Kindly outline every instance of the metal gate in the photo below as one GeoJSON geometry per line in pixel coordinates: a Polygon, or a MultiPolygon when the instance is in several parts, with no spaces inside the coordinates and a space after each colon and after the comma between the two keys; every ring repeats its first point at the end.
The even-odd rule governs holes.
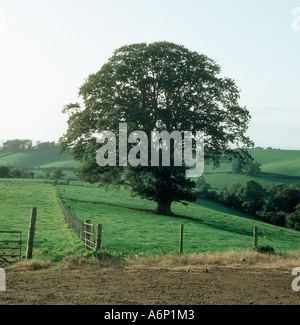
{"type": "Polygon", "coordinates": [[[87,222],[83,222],[83,231],[84,249],[86,251],[95,249],[95,237],[94,228],[94,224],[91,224],[89,220],[85,221],[87,222]]]}
{"type": "Polygon", "coordinates": [[[0,265],[9,264],[21,260],[21,252],[22,244],[21,231],[0,231],[0,265]]]}

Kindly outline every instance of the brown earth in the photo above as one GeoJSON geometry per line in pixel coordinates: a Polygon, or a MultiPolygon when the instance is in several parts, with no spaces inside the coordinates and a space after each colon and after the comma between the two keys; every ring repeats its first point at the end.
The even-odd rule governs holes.
{"type": "Polygon", "coordinates": [[[94,264],[90,265],[70,265],[62,267],[51,267],[35,270],[17,270],[13,268],[6,270],[6,292],[0,292],[0,305],[88,305],[212,305],[246,305],[250,304],[267,305],[300,305],[300,292],[293,291],[291,285],[292,281],[296,277],[291,275],[292,268],[298,265],[285,264],[251,265],[241,259],[242,262],[229,265],[201,265],[169,266],[138,264],[114,265],[106,266],[94,264]]]}

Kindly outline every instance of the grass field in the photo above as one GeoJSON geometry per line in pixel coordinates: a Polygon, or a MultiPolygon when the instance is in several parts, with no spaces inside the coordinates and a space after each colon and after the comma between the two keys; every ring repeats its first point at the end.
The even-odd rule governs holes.
{"type": "Polygon", "coordinates": [[[270,150],[253,149],[248,151],[256,161],[262,164],[261,167],[262,174],[256,175],[244,175],[232,173],[232,163],[224,162],[221,163],[219,168],[215,169],[211,164],[205,164],[204,173],[205,180],[214,188],[218,188],[220,189],[228,186],[232,182],[237,182],[243,184],[251,178],[261,184],[268,185],[273,185],[278,183],[282,183],[287,185],[300,184],[300,150],[270,150]]]}
{"type": "Polygon", "coordinates": [[[27,151],[7,154],[3,153],[0,154],[0,165],[4,166],[21,167],[32,167],[39,168],[56,167],[75,168],[79,163],[75,162],[70,154],[66,153],[59,155],[58,149],[41,150],[36,150],[32,149],[27,151]]]}
{"type": "Polygon", "coordinates": [[[218,204],[209,201],[199,200],[195,203],[191,203],[186,207],[180,204],[173,204],[172,208],[173,212],[182,218],[159,216],[151,213],[155,206],[153,202],[136,198],[132,198],[127,190],[105,189],[90,185],[85,185],[78,182],[71,186],[60,185],[59,189],[63,202],[68,209],[83,220],[90,219],[93,224],[103,224],[103,236],[102,249],[111,252],[138,254],[176,253],[178,249],[179,237],[179,225],[184,223],[184,253],[212,252],[234,250],[248,250],[252,248],[253,237],[253,227],[257,226],[259,230],[259,243],[272,246],[278,251],[296,250],[300,248],[300,233],[294,231],[264,223],[243,213],[237,212],[218,204]]]}
{"type": "MultiPolygon", "coordinates": [[[[215,188],[223,188],[227,186],[232,182],[237,182],[244,184],[250,178],[262,184],[270,185],[278,183],[283,183],[288,185],[300,183],[300,150],[269,150],[253,149],[249,151],[255,160],[262,164],[261,169],[265,174],[261,174],[257,176],[242,175],[230,173],[232,164],[223,161],[218,169],[214,169],[212,164],[205,164],[204,175],[207,182],[215,188]]],[[[59,155],[57,148],[50,150],[32,150],[16,153],[0,153],[0,166],[29,167],[41,169],[39,170],[34,170],[35,178],[44,178],[43,168],[59,167],[64,168],[65,179],[76,179],[73,170],[68,170],[68,168],[75,168],[79,166],[79,163],[74,161],[70,153],[66,153],[59,155]]]]}
{"type": "Polygon", "coordinates": [[[269,186],[280,183],[287,185],[297,185],[299,188],[300,180],[296,178],[276,177],[268,174],[250,175],[245,175],[233,173],[227,172],[229,173],[223,172],[216,172],[214,173],[210,173],[204,174],[205,181],[210,184],[214,188],[221,189],[226,187],[233,182],[237,182],[243,185],[250,179],[255,181],[263,185],[269,186]]]}
{"type": "MultiPolygon", "coordinates": [[[[202,200],[190,204],[186,207],[180,204],[172,204],[172,211],[181,218],[156,215],[152,213],[156,203],[131,196],[129,190],[107,189],[74,181],[72,186],[63,185],[63,180],[58,187],[65,206],[82,220],[90,219],[93,224],[103,224],[102,250],[119,255],[178,253],[180,223],[184,225],[184,253],[213,252],[235,250],[251,250],[253,226],[258,226],[259,244],[272,246],[277,252],[300,249],[300,232],[271,225],[213,202],[202,200]]],[[[25,252],[31,207],[36,206],[38,210],[34,251],[34,257],[57,259],[70,254],[76,253],[83,254],[82,243],[64,221],[57,199],[54,187],[40,179],[0,179],[0,224],[1,230],[21,230],[23,238],[23,256],[25,252]]],[[[251,178],[268,185],[281,182],[287,184],[299,183],[300,151],[270,150],[252,150],[251,153],[256,160],[262,163],[262,170],[269,173],[254,177],[229,173],[231,169],[231,164],[222,163],[220,169],[213,170],[210,165],[206,166],[206,181],[214,187],[223,188],[233,181],[244,183],[251,178]],[[279,177],[270,173],[284,175],[279,177]]],[[[57,150],[47,150],[41,151],[34,150],[26,152],[11,154],[0,154],[0,165],[39,167],[76,167],[70,155],[58,156],[57,150]]]]}
{"type": "Polygon", "coordinates": [[[6,166],[19,168],[20,167],[24,167],[31,168],[34,173],[34,178],[43,178],[46,176],[42,169],[49,168],[62,168],[64,175],[63,179],[74,179],[78,178],[74,174],[74,169],[79,166],[78,162],[74,161],[70,153],[66,153],[59,155],[58,149],[50,149],[48,150],[30,150],[22,152],[12,153],[0,153],[0,166],[6,166]]]}
{"type": "Polygon", "coordinates": [[[15,179],[0,179],[0,229],[3,231],[22,231],[22,254],[26,255],[26,249],[31,210],[32,207],[37,207],[37,215],[33,254],[37,258],[56,259],[72,253],[79,252],[82,248],[82,244],[76,237],[73,232],[64,222],[57,199],[55,189],[52,185],[46,184],[39,180],[15,179]]]}
{"type": "MultiPolygon", "coordinates": [[[[190,204],[186,207],[180,204],[174,204],[172,209],[180,218],[155,215],[151,213],[155,206],[154,202],[131,197],[128,190],[104,189],[74,181],[73,186],[59,185],[59,190],[65,206],[82,220],[90,219],[93,224],[101,223],[103,227],[102,250],[119,256],[130,255],[154,255],[178,252],[180,224],[184,224],[184,242],[183,247],[184,253],[200,253],[221,252],[233,250],[237,251],[252,250],[252,233],[254,224],[258,227],[259,244],[270,245],[278,252],[296,250],[300,249],[300,233],[261,222],[249,216],[212,202],[203,200],[190,204]]],[[[82,243],[64,221],[53,186],[40,180],[12,179],[0,179],[1,205],[1,230],[22,230],[23,246],[23,256],[25,253],[31,207],[36,206],[38,210],[34,247],[34,257],[40,259],[49,259],[56,260],[71,254],[83,254],[82,243]]]]}
{"type": "MultiPolygon", "coordinates": [[[[254,159],[256,161],[262,164],[261,168],[262,172],[278,174],[292,176],[300,176],[300,150],[279,150],[271,149],[267,150],[257,149],[250,149],[249,152],[254,159]]],[[[222,162],[218,169],[213,169],[213,165],[205,165],[205,172],[231,171],[232,163],[222,162]]]]}

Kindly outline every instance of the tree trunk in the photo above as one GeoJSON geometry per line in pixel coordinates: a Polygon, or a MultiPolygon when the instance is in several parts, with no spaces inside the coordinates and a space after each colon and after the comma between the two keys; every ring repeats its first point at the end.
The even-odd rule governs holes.
{"type": "Polygon", "coordinates": [[[171,201],[158,201],[157,204],[155,212],[156,214],[165,215],[172,215],[171,208],[171,201]]]}

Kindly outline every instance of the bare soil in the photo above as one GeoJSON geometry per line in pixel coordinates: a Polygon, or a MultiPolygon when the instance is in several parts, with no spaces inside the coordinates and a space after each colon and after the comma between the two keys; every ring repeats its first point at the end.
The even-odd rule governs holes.
{"type": "Polygon", "coordinates": [[[246,305],[250,304],[259,305],[300,305],[300,292],[293,291],[291,286],[292,280],[296,277],[291,275],[292,266],[282,266],[278,267],[268,266],[226,265],[216,266],[212,265],[190,266],[172,266],[168,267],[140,265],[118,265],[107,267],[96,265],[87,265],[74,267],[52,267],[33,271],[27,270],[17,271],[9,268],[6,272],[6,292],[0,292],[0,305],[96,305],[246,305]]]}

